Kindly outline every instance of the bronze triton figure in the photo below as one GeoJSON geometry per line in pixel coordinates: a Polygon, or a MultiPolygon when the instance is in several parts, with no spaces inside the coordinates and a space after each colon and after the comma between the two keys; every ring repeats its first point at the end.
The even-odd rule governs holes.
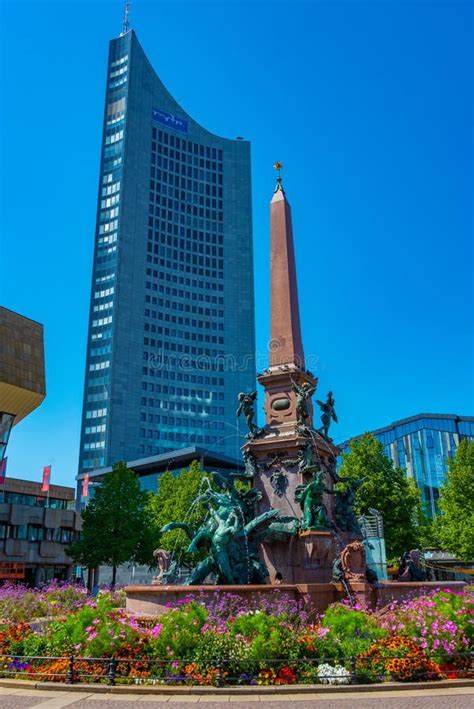
{"type": "Polygon", "coordinates": [[[327,491],[321,471],[313,474],[312,478],[308,483],[299,485],[295,488],[295,501],[298,502],[302,510],[301,530],[308,530],[329,529],[331,526],[323,500],[323,494],[327,491]]]}

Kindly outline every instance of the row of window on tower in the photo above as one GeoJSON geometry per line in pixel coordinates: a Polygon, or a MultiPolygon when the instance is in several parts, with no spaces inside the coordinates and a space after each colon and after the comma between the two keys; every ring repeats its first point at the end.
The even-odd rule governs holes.
{"type": "MultiPolygon", "coordinates": [[[[150,203],[150,212],[156,218],[149,222],[149,252],[153,240],[169,247],[166,252],[161,252],[153,245],[154,263],[162,267],[162,271],[147,269],[147,275],[152,275],[156,279],[176,280],[176,276],[165,272],[166,267],[169,271],[184,270],[179,253],[194,252],[194,256],[205,255],[205,244],[223,244],[222,223],[217,224],[218,215],[216,197],[222,197],[222,187],[207,185],[190,180],[179,182],[183,189],[174,191],[174,201],[159,193],[161,188],[154,183],[150,203]],[[201,230],[185,227],[184,216],[187,210],[187,217],[202,218],[200,222],[201,230]],[[206,215],[208,219],[205,232],[203,219],[206,215]],[[158,255],[170,257],[158,259],[158,255]]],[[[212,421],[198,416],[225,416],[225,407],[193,402],[178,402],[165,400],[176,391],[189,391],[189,396],[202,399],[205,391],[169,387],[162,398],[142,397],[141,405],[149,410],[140,412],[141,420],[161,424],[159,429],[140,429],[141,437],[161,441],[158,447],[143,443],[139,445],[141,453],[156,454],[171,449],[162,443],[168,441],[174,443],[216,444],[218,436],[196,434],[188,431],[173,431],[163,430],[162,425],[190,429],[198,427],[224,428],[224,423],[216,418],[212,421]],[[182,414],[177,417],[151,413],[149,409],[167,409],[182,414]]],[[[174,289],[172,293],[174,299],[168,301],[146,294],[144,302],[160,306],[160,318],[188,327],[193,326],[196,332],[181,332],[165,328],[167,337],[183,336],[187,339],[204,340],[216,337],[203,332],[207,326],[221,326],[223,331],[223,324],[196,320],[185,324],[183,319],[169,311],[189,312],[189,306],[175,299],[179,297],[210,302],[218,302],[223,305],[223,298],[201,293],[200,288],[215,289],[218,284],[178,276],[179,281],[188,287],[187,291],[174,289]],[[190,285],[197,290],[189,290],[190,285]]],[[[149,377],[159,376],[168,379],[188,380],[197,378],[195,374],[183,373],[183,367],[179,366],[177,371],[170,371],[167,353],[163,355],[163,370],[144,366],[143,373],[147,378],[142,382],[148,391],[161,391],[161,385],[149,381],[149,377]]],[[[213,358],[224,354],[219,351],[160,341],[146,336],[143,343],[157,349],[213,358]]],[[[223,264],[196,260],[185,265],[190,273],[211,278],[222,277],[223,264]],[[221,270],[220,274],[211,271],[212,265],[215,269],[218,264],[221,270]],[[204,271],[204,265],[211,267],[204,271]]],[[[159,140],[173,144],[179,149],[205,153],[205,146],[195,147],[182,139],[172,136],[165,138],[166,133],[159,131],[159,140]]],[[[157,282],[147,281],[146,289],[163,292],[164,287],[157,282]]],[[[145,332],[158,332],[162,327],[145,321],[145,332]]],[[[217,369],[212,361],[206,362],[208,372],[217,369]]],[[[217,150],[208,148],[208,157],[217,157],[217,150]]],[[[147,318],[153,318],[154,311],[146,307],[145,312],[147,318]]],[[[224,392],[213,393],[213,399],[224,398],[224,392]]],[[[171,160],[182,158],[179,154],[167,153],[171,160]]],[[[192,360],[186,363],[188,369],[198,365],[192,360]]],[[[161,173],[152,171],[152,177],[162,177],[161,173]]],[[[200,308],[196,314],[207,314],[205,309],[200,308]]],[[[156,353],[152,352],[148,356],[156,358],[156,353]]],[[[224,317],[223,309],[217,316],[224,317]]],[[[200,361],[200,370],[206,369],[200,361]]],[[[217,255],[224,256],[221,248],[217,255]]],[[[214,313],[211,308],[210,317],[215,317],[214,313]]],[[[171,162],[167,167],[176,167],[171,162]]],[[[222,386],[224,378],[219,378],[222,386]]]]}
{"type": "MultiPolygon", "coordinates": [[[[84,426],[83,452],[104,448],[107,423],[107,407],[96,408],[98,402],[105,402],[108,398],[108,386],[110,382],[110,364],[111,344],[97,346],[105,340],[111,340],[114,302],[121,187],[123,176],[123,146],[124,130],[122,126],[125,120],[125,86],[128,70],[128,54],[113,60],[110,65],[106,122],[106,128],[104,136],[99,219],[96,250],[92,311],[91,334],[85,414],[85,419],[100,418],[95,426],[84,426]]],[[[93,460],[87,458],[83,459],[83,468],[93,467],[93,460]]],[[[104,458],[95,458],[95,464],[103,464],[104,458]]]]}
{"type": "Polygon", "coordinates": [[[152,132],[152,137],[153,141],[158,140],[161,144],[207,158],[209,159],[223,161],[223,151],[214,147],[206,146],[194,142],[171,133],[153,127],[152,132]]]}

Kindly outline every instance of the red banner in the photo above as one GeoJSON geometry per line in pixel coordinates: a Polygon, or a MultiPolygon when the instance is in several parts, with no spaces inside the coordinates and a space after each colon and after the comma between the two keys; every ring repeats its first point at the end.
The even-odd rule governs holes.
{"type": "Polygon", "coordinates": [[[83,480],[82,489],[82,497],[88,498],[89,474],[89,473],[86,473],[83,480]]]}
{"type": "Polygon", "coordinates": [[[5,483],[7,464],[7,457],[5,457],[0,463],[0,485],[4,484],[5,483]]]}
{"type": "Polygon", "coordinates": [[[42,489],[41,487],[42,492],[47,492],[49,491],[50,483],[51,469],[51,465],[43,467],[42,489]]]}

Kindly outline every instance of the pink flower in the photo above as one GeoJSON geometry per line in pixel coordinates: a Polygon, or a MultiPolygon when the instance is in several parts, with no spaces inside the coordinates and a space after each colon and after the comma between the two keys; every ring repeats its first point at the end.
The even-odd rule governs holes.
{"type": "Polygon", "coordinates": [[[157,637],[161,632],[163,627],[163,624],[159,623],[152,629],[152,633],[151,633],[153,637],[157,637]]]}

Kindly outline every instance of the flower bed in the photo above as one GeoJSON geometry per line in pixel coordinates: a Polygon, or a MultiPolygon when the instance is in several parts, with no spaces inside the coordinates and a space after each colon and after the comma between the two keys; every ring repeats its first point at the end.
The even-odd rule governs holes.
{"type": "Polygon", "coordinates": [[[133,617],[124,610],[120,593],[101,592],[94,599],[80,586],[53,584],[39,591],[8,585],[0,587],[0,676],[66,682],[86,682],[221,685],[229,684],[286,685],[301,683],[347,684],[351,682],[414,681],[470,676],[473,635],[473,594],[468,589],[460,593],[438,591],[371,613],[342,604],[332,604],[321,617],[309,617],[299,604],[280,591],[244,604],[240,597],[216,592],[212,598],[188,597],[157,619],[133,617]]]}

